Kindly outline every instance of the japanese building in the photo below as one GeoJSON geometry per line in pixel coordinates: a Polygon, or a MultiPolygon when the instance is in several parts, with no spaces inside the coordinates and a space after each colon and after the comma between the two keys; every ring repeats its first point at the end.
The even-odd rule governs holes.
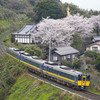
{"type": "Polygon", "coordinates": [[[67,47],[57,47],[51,50],[51,59],[49,59],[53,62],[55,62],[59,64],[60,66],[62,62],[64,60],[70,61],[72,64],[72,61],[74,58],[79,56],[79,51],[74,48],[70,46],[65,46],[67,47]]]}
{"type": "Polygon", "coordinates": [[[23,28],[18,31],[14,33],[12,33],[12,42],[19,43],[33,43],[33,39],[32,39],[31,35],[35,33],[33,31],[35,30],[36,26],[37,25],[31,24],[25,24],[23,28]]]}

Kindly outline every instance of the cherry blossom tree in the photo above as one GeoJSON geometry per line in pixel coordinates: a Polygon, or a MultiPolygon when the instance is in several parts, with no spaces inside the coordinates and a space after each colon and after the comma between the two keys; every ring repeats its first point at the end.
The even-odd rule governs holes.
{"type": "Polygon", "coordinates": [[[78,15],[71,16],[61,19],[49,19],[49,17],[45,18],[47,19],[42,19],[42,21],[41,22],[37,24],[37,29],[33,31],[32,37],[35,43],[39,43],[40,42],[42,44],[48,44],[50,37],[51,35],[52,44],[57,46],[64,45],[70,45],[72,42],[72,37],[75,32],[77,32],[82,38],[83,39],[87,37],[89,37],[93,34],[90,33],[93,31],[93,23],[90,23],[92,22],[88,19],[90,18],[86,18],[77,14],[78,15]]]}
{"type": "Polygon", "coordinates": [[[90,16],[92,17],[88,20],[92,23],[93,23],[93,28],[96,32],[98,36],[99,35],[100,27],[100,15],[96,16],[90,16]]]}

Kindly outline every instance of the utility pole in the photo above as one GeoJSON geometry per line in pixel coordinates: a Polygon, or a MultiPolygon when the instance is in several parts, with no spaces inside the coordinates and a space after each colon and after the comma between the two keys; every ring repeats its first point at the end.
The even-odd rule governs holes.
{"type": "Polygon", "coordinates": [[[50,34],[49,45],[49,62],[51,59],[51,32],[50,34]]]}

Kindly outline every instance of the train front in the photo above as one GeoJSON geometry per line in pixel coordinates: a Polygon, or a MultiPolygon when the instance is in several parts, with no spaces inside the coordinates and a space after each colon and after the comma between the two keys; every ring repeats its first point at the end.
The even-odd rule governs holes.
{"type": "Polygon", "coordinates": [[[84,74],[80,74],[82,75],[78,75],[78,81],[77,82],[79,89],[86,90],[87,90],[90,85],[90,75],[84,74]]]}

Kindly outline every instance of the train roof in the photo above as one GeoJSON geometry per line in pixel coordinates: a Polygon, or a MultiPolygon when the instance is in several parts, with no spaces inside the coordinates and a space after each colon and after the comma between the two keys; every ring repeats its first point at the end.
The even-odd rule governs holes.
{"type": "Polygon", "coordinates": [[[12,50],[14,52],[19,55],[26,57],[31,60],[38,63],[42,63],[42,64],[46,62],[48,62],[44,60],[39,58],[40,57],[35,56],[31,56],[30,54],[25,52],[25,51],[18,50],[15,48],[9,47],[8,49],[12,50]]]}
{"type": "Polygon", "coordinates": [[[66,66],[53,65],[50,65],[45,63],[44,65],[56,70],[69,74],[76,76],[77,76],[81,74],[83,74],[83,73],[72,69],[66,66]]]}
{"type": "MultiPolygon", "coordinates": [[[[23,51],[19,51],[21,50],[14,48],[10,47],[8,48],[19,55],[22,54],[22,56],[26,57],[32,61],[42,64],[44,64],[44,66],[48,66],[48,67],[62,72],[72,75],[77,76],[81,74],[83,74],[83,73],[72,69],[67,66],[60,66],[54,63],[55,62],[49,62],[51,61],[48,62],[39,58],[40,57],[34,56],[30,56],[30,54],[23,51]]],[[[86,75],[85,73],[84,75],[86,75]]]]}

